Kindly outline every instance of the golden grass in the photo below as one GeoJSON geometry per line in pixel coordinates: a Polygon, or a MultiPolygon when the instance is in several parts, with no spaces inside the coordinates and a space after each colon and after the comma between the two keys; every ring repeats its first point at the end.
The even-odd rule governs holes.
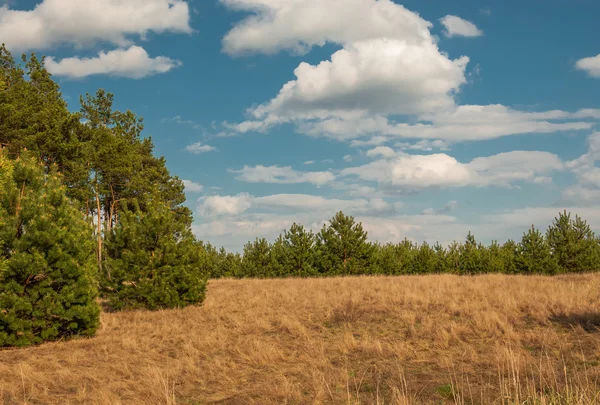
{"type": "Polygon", "coordinates": [[[26,349],[0,351],[0,403],[7,404],[430,404],[600,404],[600,330],[600,275],[563,276],[554,278],[495,275],[474,277],[441,276],[365,277],[296,280],[223,280],[210,282],[204,306],[171,311],[102,313],[102,326],[95,338],[48,344],[26,349]]]}

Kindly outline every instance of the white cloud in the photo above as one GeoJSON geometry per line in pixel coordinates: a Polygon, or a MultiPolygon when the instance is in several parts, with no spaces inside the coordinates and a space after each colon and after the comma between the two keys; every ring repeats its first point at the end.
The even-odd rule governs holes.
{"type": "Polygon", "coordinates": [[[197,192],[202,192],[204,188],[201,184],[193,182],[194,181],[186,180],[185,179],[181,181],[183,182],[185,187],[185,191],[190,192],[199,193],[197,192]]]}
{"type": "Polygon", "coordinates": [[[118,49],[107,52],[100,51],[97,57],[87,58],[70,57],[57,61],[51,57],[46,58],[46,66],[49,72],[56,76],[64,76],[72,78],[80,78],[93,75],[104,74],[120,77],[125,77],[138,79],[160,73],[164,73],[182,65],[180,61],[161,56],[152,59],[143,48],[138,46],[132,46],[127,49],[118,49]]]}
{"type": "Polygon", "coordinates": [[[211,196],[203,198],[203,202],[200,207],[199,210],[202,215],[210,216],[229,215],[238,215],[244,212],[252,206],[252,201],[254,197],[246,193],[241,193],[235,196],[211,196]]]}
{"type": "Polygon", "coordinates": [[[189,25],[189,10],[187,2],[182,0],[131,0],[125,1],[103,0],[44,0],[32,10],[14,10],[5,5],[0,8],[0,36],[9,48],[20,51],[47,48],[66,43],[85,46],[104,41],[123,46],[132,44],[128,37],[135,35],[143,37],[150,32],[160,33],[164,32],[191,33],[192,30],[189,25]]]}
{"type": "Polygon", "coordinates": [[[399,142],[394,145],[396,147],[402,150],[411,150],[430,151],[437,150],[446,151],[450,150],[448,142],[441,140],[431,140],[425,139],[415,143],[399,142]]]}
{"type": "Polygon", "coordinates": [[[566,163],[566,166],[575,174],[577,183],[563,190],[562,194],[563,200],[570,203],[588,204],[593,203],[597,203],[600,196],[600,167],[596,167],[596,163],[600,161],[600,132],[593,132],[588,139],[588,149],[586,153],[574,160],[566,163]]]}
{"type": "Polygon", "coordinates": [[[588,73],[592,77],[596,78],[600,78],[600,54],[596,55],[597,56],[583,58],[577,61],[575,65],[577,69],[582,70],[588,73]]]}
{"type": "Polygon", "coordinates": [[[267,183],[288,184],[311,183],[317,186],[322,186],[335,180],[336,176],[332,173],[327,171],[313,172],[305,172],[297,171],[289,166],[284,167],[276,166],[265,166],[259,165],[254,167],[246,166],[239,170],[234,170],[230,169],[229,172],[238,174],[237,179],[243,181],[251,183],[267,183]]]}
{"type": "Polygon", "coordinates": [[[571,121],[575,119],[599,119],[600,110],[592,109],[583,109],[573,113],[558,110],[541,112],[524,112],[501,105],[463,105],[440,112],[417,115],[417,124],[399,123],[395,122],[382,115],[371,116],[364,114],[349,115],[341,118],[327,118],[322,120],[304,121],[298,128],[299,132],[316,137],[320,136],[342,140],[353,139],[351,146],[363,146],[381,144],[395,138],[416,139],[425,139],[445,142],[446,146],[451,142],[492,139],[505,136],[529,133],[549,133],[561,131],[574,131],[590,129],[594,126],[593,122],[571,121]],[[373,136],[369,141],[355,140],[366,135],[373,136]],[[558,120],[568,122],[552,122],[558,120]]]}
{"type": "Polygon", "coordinates": [[[475,37],[483,35],[483,32],[473,23],[456,16],[451,15],[447,15],[440,19],[441,24],[443,25],[445,29],[444,34],[448,37],[458,36],[471,37],[475,37]]]}
{"type": "Polygon", "coordinates": [[[380,146],[378,147],[377,147],[367,151],[367,156],[370,157],[376,157],[380,156],[386,158],[388,158],[396,156],[396,153],[392,148],[384,146],[380,146]]]}
{"type": "Polygon", "coordinates": [[[185,150],[194,154],[199,154],[213,151],[217,151],[215,147],[209,145],[203,144],[200,142],[196,142],[185,147],[185,150]]]}
{"type": "Polygon", "coordinates": [[[540,176],[564,168],[563,164],[557,156],[548,152],[522,151],[507,152],[492,156],[473,159],[470,163],[461,163],[451,156],[441,153],[429,155],[410,155],[403,153],[397,153],[395,158],[391,148],[379,147],[379,151],[371,153],[372,156],[382,155],[388,157],[359,167],[347,168],[341,171],[342,176],[356,176],[365,181],[374,181],[393,188],[421,189],[431,187],[451,187],[484,186],[494,185],[508,187],[515,181],[525,181],[539,183],[540,176]]]}
{"type": "MultiPolygon", "coordinates": [[[[574,113],[562,111],[524,112],[501,105],[456,105],[455,96],[467,82],[465,72],[469,59],[466,55],[453,60],[438,48],[437,40],[429,31],[432,25],[417,14],[389,0],[333,0],[325,2],[318,0],[220,0],[229,8],[253,13],[234,26],[224,39],[224,50],[232,54],[251,52],[271,53],[286,49],[299,53],[331,42],[342,46],[329,59],[316,64],[300,63],[294,71],[295,79],[284,84],[274,98],[247,110],[249,120],[239,123],[223,123],[229,131],[243,133],[252,131],[265,132],[275,126],[287,123],[295,124],[298,133],[352,141],[352,146],[380,146],[393,138],[430,140],[433,144],[417,143],[400,147],[415,150],[448,150],[451,143],[472,140],[483,140],[518,134],[585,130],[594,125],[582,119],[600,119],[600,110],[584,109],[574,113]]],[[[455,16],[447,16],[442,20],[451,35],[480,35],[481,31],[471,23],[455,16]]]]}
{"type": "Polygon", "coordinates": [[[343,158],[344,161],[347,162],[351,162],[353,159],[351,155],[345,155],[343,158]]]}
{"type": "Polygon", "coordinates": [[[306,161],[302,164],[307,165],[311,165],[315,163],[315,161],[313,160],[308,160],[310,161],[306,161]]]}
{"type": "Polygon", "coordinates": [[[296,79],[285,84],[274,99],[251,110],[252,116],[266,126],[296,119],[325,119],[333,117],[342,118],[359,114],[412,114],[452,107],[454,103],[452,93],[457,92],[462,84],[466,83],[464,73],[469,57],[462,57],[453,61],[441,54],[434,42],[414,44],[402,40],[383,38],[351,43],[332,55],[331,60],[314,65],[303,62],[294,71],[296,79]]]}
{"type": "Polygon", "coordinates": [[[252,52],[273,53],[286,49],[300,54],[305,53],[313,46],[322,46],[328,42],[344,45],[353,42],[382,38],[399,39],[412,43],[430,40],[429,29],[432,25],[417,14],[389,0],[330,0],[325,2],[320,0],[220,0],[224,5],[232,9],[254,13],[237,24],[223,39],[224,50],[231,54],[252,52]]]}

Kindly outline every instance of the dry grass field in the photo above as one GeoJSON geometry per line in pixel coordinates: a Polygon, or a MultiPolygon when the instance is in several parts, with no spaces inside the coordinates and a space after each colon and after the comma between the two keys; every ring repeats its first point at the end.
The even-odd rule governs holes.
{"type": "Polygon", "coordinates": [[[95,338],[48,344],[26,349],[0,351],[0,403],[9,404],[441,404],[600,404],[600,275],[546,277],[500,276],[460,277],[447,275],[404,277],[362,277],[300,280],[233,280],[211,281],[204,306],[180,310],[153,312],[103,313],[102,326],[95,338]]]}

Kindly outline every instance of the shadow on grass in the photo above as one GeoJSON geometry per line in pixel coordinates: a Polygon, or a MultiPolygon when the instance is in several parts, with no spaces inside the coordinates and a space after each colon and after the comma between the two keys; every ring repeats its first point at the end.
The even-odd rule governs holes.
{"type": "Polygon", "coordinates": [[[587,332],[593,333],[594,332],[600,332],[600,312],[585,312],[583,313],[555,314],[548,319],[552,322],[561,325],[565,327],[575,327],[579,326],[587,332]]]}

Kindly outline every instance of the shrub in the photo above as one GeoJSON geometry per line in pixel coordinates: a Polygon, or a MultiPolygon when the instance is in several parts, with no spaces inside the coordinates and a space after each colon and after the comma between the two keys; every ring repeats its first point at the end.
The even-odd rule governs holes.
{"type": "Polygon", "coordinates": [[[205,290],[208,272],[202,265],[202,251],[197,244],[191,232],[188,219],[182,217],[167,204],[156,198],[149,197],[143,212],[137,203],[124,204],[124,208],[119,217],[119,222],[107,239],[106,245],[107,257],[106,271],[103,275],[103,292],[113,310],[142,308],[153,310],[168,308],[178,308],[201,303],[205,296],[205,290]]]}
{"type": "Polygon", "coordinates": [[[80,335],[92,336],[99,324],[99,308],[97,302],[96,269],[91,229],[68,198],[60,177],[53,169],[47,174],[40,162],[26,154],[15,161],[10,161],[0,154],[1,187],[0,208],[0,346],[23,346],[80,335]]]}

